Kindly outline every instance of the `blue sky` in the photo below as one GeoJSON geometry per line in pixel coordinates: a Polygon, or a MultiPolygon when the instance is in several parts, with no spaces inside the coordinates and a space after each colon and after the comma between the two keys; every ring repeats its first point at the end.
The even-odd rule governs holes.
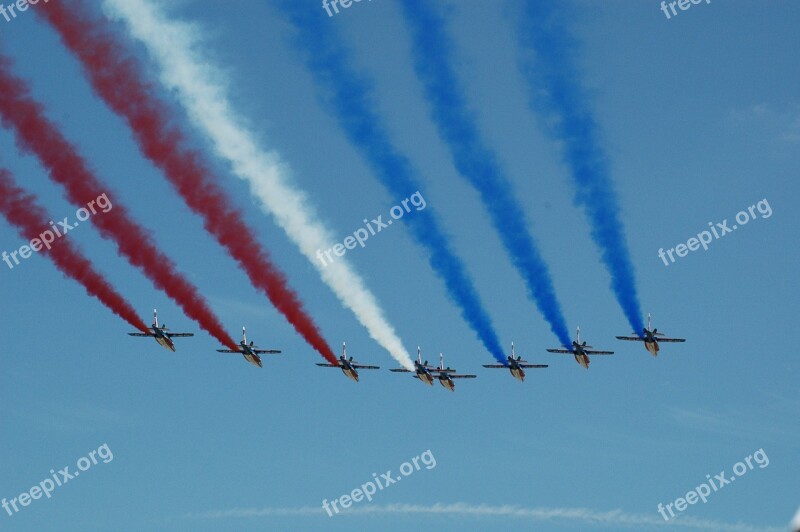
{"type": "MultiPolygon", "coordinates": [[[[329,17],[316,0],[307,6],[334,26],[376,88],[375,104],[395,143],[422,174],[427,208],[438,216],[469,272],[504,344],[549,369],[531,371],[525,383],[479,366],[493,360],[467,327],[402,220],[347,255],[412,353],[418,344],[432,361],[441,350],[449,364],[479,378],[460,382],[455,394],[385,371],[396,363],[340,304],[312,267],[188,120],[183,125],[214,165],[221,182],[286,275],[336,351],[345,339],[351,356],[384,367],[355,383],[313,364],[322,360],[251,285],[154,167],[140,155],[125,124],[94,95],[76,60],[29,10],[8,24],[0,18],[0,45],[55,120],[107,184],[204,294],[233,335],[245,324],[251,340],[284,350],[258,370],[237,357],[218,355],[218,345],[86,224],[69,235],[148,321],[153,307],[171,328],[196,332],[171,354],[151,341],[127,337],[131,329],[39,255],[10,271],[0,262],[2,309],[0,496],[10,500],[106,442],[115,456],[12,516],[0,509],[0,527],[13,530],[143,530],[403,530],[435,527],[442,530],[575,530],[658,529],[658,503],[667,504],[762,448],[770,462],[681,513],[675,530],[717,530],[736,522],[783,529],[798,508],[795,474],[800,464],[797,354],[790,344],[798,297],[796,244],[800,131],[798,4],[735,1],[702,3],[667,20],[656,1],[563,4],[580,47],[580,70],[611,166],[643,307],[661,331],[688,339],[652,358],[641,346],[613,339],[630,331],[610,286],[556,143],[528,104],[527,86],[518,69],[512,2],[442,2],[457,58],[456,68],[481,132],[504,166],[550,270],[568,325],[597,347],[616,350],[584,371],[570,358],[544,352],[558,343],[530,300],[476,193],[457,173],[430,117],[413,65],[408,29],[397,2],[372,0],[329,17]],[[328,517],[321,506],[427,450],[435,456],[436,468],[416,472],[345,514],[328,517]],[[765,198],[774,212],[665,267],[656,255],[765,198]]],[[[170,6],[169,16],[197,22],[206,30],[207,56],[225,71],[237,111],[248,118],[263,147],[279,152],[322,219],[342,239],[405,198],[389,196],[317,96],[313,80],[292,44],[286,20],[275,2],[183,1],[170,6]]],[[[36,161],[17,150],[10,129],[0,130],[0,162],[59,219],[75,212],[36,161]]],[[[5,220],[0,225],[0,250],[12,251],[25,243],[5,220]]],[[[170,93],[161,95],[182,112],[170,93]]]]}

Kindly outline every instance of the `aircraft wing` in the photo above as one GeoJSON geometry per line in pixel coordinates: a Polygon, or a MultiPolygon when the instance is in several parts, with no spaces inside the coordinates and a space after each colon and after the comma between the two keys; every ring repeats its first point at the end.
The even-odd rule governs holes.
{"type": "Polygon", "coordinates": [[[154,337],[155,335],[151,333],[128,333],[129,336],[138,337],[154,337]]]}
{"type": "Polygon", "coordinates": [[[569,349],[546,349],[546,351],[552,353],[569,354],[573,354],[574,351],[569,349]]]}
{"type": "Polygon", "coordinates": [[[685,342],[686,340],[685,339],[671,338],[661,337],[656,340],[660,343],[663,342],[685,342]]]}
{"type": "Polygon", "coordinates": [[[610,355],[615,353],[612,351],[591,350],[584,350],[584,352],[588,355],[610,355]]]}
{"type": "Polygon", "coordinates": [[[192,337],[195,335],[192,333],[168,333],[168,336],[171,337],[175,338],[176,337],[192,337]]]}
{"type": "Polygon", "coordinates": [[[455,379],[471,378],[475,378],[478,376],[471,374],[449,374],[449,377],[455,379]]]}
{"type": "Polygon", "coordinates": [[[644,341],[645,339],[641,337],[637,336],[616,336],[616,338],[620,340],[635,341],[644,341]]]}
{"type": "Polygon", "coordinates": [[[218,349],[217,352],[222,353],[227,353],[242,354],[242,351],[238,350],[220,349],[218,349]]]}
{"type": "Polygon", "coordinates": [[[360,369],[380,369],[380,367],[378,366],[371,365],[351,364],[353,368],[360,369]]]}
{"type": "Polygon", "coordinates": [[[413,372],[404,368],[393,368],[388,371],[395,372],[399,372],[410,373],[413,372]]]}
{"type": "Polygon", "coordinates": [[[317,366],[324,367],[339,367],[338,365],[327,363],[316,363],[317,366]]]}
{"type": "Polygon", "coordinates": [[[258,349],[254,349],[255,354],[279,354],[283,351],[279,350],[272,350],[258,349]]]}
{"type": "Polygon", "coordinates": [[[523,368],[546,368],[550,366],[546,364],[528,364],[524,363],[522,364],[518,364],[523,368]]]}
{"type": "Polygon", "coordinates": [[[508,368],[508,366],[501,364],[484,364],[483,367],[488,368],[508,368]]]}

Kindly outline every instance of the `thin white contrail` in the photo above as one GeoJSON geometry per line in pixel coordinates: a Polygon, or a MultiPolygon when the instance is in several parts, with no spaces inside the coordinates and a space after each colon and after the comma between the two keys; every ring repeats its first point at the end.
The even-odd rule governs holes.
{"type": "MultiPolygon", "coordinates": [[[[431,505],[403,504],[371,505],[343,510],[340,515],[396,514],[406,516],[414,514],[477,518],[509,518],[540,522],[560,521],[581,523],[606,528],[610,526],[636,529],[662,527],[674,530],[693,530],[723,532],[784,532],[786,528],[757,526],[740,523],[729,523],[683,516],[667,521],[654,511],[654,515],[632,514],[619,510],[605,511],[597,511],[584,508],[563,508],[523,507],[512,505],[493,506],[484,504],[476,505],[464,503],[438,503],[431,505]]],[[[306,507],[291,508],[270,507],[258,509],[236,509],[195,514],[188,514],[184,517],[206,519],[226,519],[268,517],[284,517],[329,516],[322,507],[306,507]]]]}
{"type": "Polygon", "coordinates": [[[229,161],[235,174],[249,183],[252,194],[259,199],[264,211],[271,215],[319,272],[324,282],[329,285],[343,305],[351,310],[373,338],[407,369],[413,369],[411,358],[392,326],[388,323],[376,298],[366,287],[362,279],[342,257],[325,267],[316,258],[317,249],[326,249],[335,239],[318,217],[304,193],[291,183],[291,170],[274,151],[268,152],[258,146],[257,137],[230,104],[224,75],[203,56],[199,36],[203,34],[198,27],[168,19],[159,7],[149,0],[105,0],[104,7],[109,17],[124,21],[132,36],[143,43],[161,71],[161,81],[168,88],[175,91],[193,123],[209,137],[218,155],[229,161]]]}

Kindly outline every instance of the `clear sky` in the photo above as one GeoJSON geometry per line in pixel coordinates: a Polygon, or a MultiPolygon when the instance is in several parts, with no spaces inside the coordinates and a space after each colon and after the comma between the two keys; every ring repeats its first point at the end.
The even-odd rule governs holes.
{"type": "MultiPolygon", "coordinates": [[[[656,507],[666,505],[760,450],[769,460],[679,514],[674,530],[784,530],[799,506],[796,477],[800,460],[798,354],[792,343],[796,323],[800,128],[799,3],[737,0],[702,2],[668,19],[656,1],[565,3],[567,21],[578,42],[579,77],[601,130],[600,144],[608,155],[644,312],[652,312],[655,327],[688,342],[664,346],[656,359],[640,345],[613,338],[632,332],[612,292],[556,141],[528,104],[528,87],[518,68],[519,47],[514,30],[517,2],[441,1],[455,49],[457,74],[486,141],[506,168],[552,276],[569,328],[598,348],[616,350],[614,357],[595,357],[588,372],[568,357],[545,352],[558,344],[515,271],[477,194],[458,174],[432,120],[412,63],[409,28],[395,0],[362,0],[330,18],[318,1],[298,0],[332,26],[355,57],[355,65],[376,87],[374,102],[396,145],[420,172],[427,208],[438,216],[475,284],[503,345],[549,369],[531,370],[522,384],[505,372],[480,367],[493,361],[459,314],[402,219],[347,255],[411,353],[419,345],[432,363],[442,351],[447,364],[479,377],[458,382],[455,394],[385,370],[398,365],[335,298],[314,269],[189,121],[170,92],[160,93],[177,110],[195,146],[209,157],[223,186],[283,271],[337,354],[343,340],[358,361],[383,366],[354,384],[337,370],[315,367],[322,360],[249,282],[153,165],[141,156],[127,126],[94,94],[76,59],[63,47],[54,31],[28,10],[9,22],[0,17],[0,47],[68,138],[76,144],[119,203],[124,204],[204,295],[236,340],[242,324],[261,347],[283,349],[258,369],[220,348],[87,223],[68,235],[149,323],[153,307],[169,328],[198,334],[178,341],[176,354],[126,334],[132,329],[38,255],[11,269],[0,262],[2,354],[0,358],[0,498],[12,499],[105,444],[114,455],[11,516],[0,508],[0,528],[12,530],[526,530],[659,529],[664,522],[656,507]],[[331,518],[321,507],[367,482],[427,451],[436,462],[331,518]],[[666,267],[657,254],[689,239],[765,199],[773,215],[756,219],[666,267]]],[[[246,117],[264,149],[277,151],[292,170],[292,179],[340,241],[406,198],[389,196],[318,96],[314,81],[292,44],[287,19],[276,2],[172,2],[167,14],[202,26],[207,57],[224,71],[237,112],[246,117]]],[[[0,163],[59,220],[76,212],[33,157],[18,152],[11,129],[0,127],[0,163]]],[[[26,242],[2,219],[0,249],[11,252],[26,242]]],[[[155,75],[143,46],[126,41],[155,75]]]]}

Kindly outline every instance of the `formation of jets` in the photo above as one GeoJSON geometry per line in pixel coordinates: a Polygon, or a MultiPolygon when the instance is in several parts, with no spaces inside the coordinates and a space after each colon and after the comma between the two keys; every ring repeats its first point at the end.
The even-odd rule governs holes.
{"type": "MultiPolygon", "coordinates": [[[[442,353],[440,353],[440,362],[438,366],[430,365],[427,360],[423,362],[420,348],[418,346],[414,369],[394,368],[389,371],[400,373],[414,373],[413,377],[432,387],[436,379],[445,388],[451,391],[455,390],[455,379],[473,379],[478,376],[471,374],[460,374],[452,367],[445,367],[442,353]]],[[[620,340],[643,342],[647,351],[656,357],[660,349],[659,343],[686,342],[681,338],[670,338],[651,326],[651,315],[648,314],[647,325],[640,334],[634,333],[630,336],[616,336],[620,340]]],[[[589,355],[613,355],[614,351],[597,350],[581,339],[579,326],[576,332],[576,338],[570,346],[546,349],[547,353],[572,354],[578,364],[587,369],[590,363],[589,355]]],[[[267,354],[280,354],[281,350],[271,349],[261,349],[252,341],[248,343],[246,329],[242,327],[242,339],[237,349],[217,349],[221,353],[241,354],[246,361],[260,368],[264,366],[260,355],[267,354]]],[[[523,382],[526,376],[525,369],[540,369],[547,368],[548,364],[533,364],[516,355],[514,344],[511,343],[511,354],[507,356],[505,363],[486,364],[482,367],[496,369],[508,369],[512,377],[523,382]]],[[[148,333],[127,333],[134,337],[150,337],[155,339],[158,344],[174,352],[176,350],[173,338],[193,337],[193,333],[173,333],[164,325],[159,326],[157,310],[154,310],[154,321],[148,333]]],[[[378,370],[379,366],[362,364],[347,355],[347,346],[343,342],[342,353],[336,363],[316,363],[321,367],[339,368],[345,376],[358,383],[360,370],[378,370]]]]}

